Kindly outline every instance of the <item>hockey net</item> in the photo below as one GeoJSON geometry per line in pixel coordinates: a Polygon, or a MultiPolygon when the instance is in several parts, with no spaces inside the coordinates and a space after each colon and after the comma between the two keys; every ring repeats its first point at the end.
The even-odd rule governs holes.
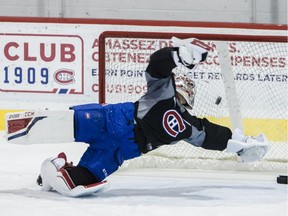
{"type": "Polygon", "coordinates": [[[177,68],[177,73],[185,72],[196,82],[196,94],[195,103],[191,114],[200,117],[206,117],[211,121],[231,128],[242,127],[246,135],[256,135],[263,132],[269,138],[270,148],[268,154],[264,159],[258,162],[246,164],[238,162],[235,155],[223,152],[211,151],[194,147],[182,141],[176,144],[162,147],[143,156],[124,163],[123,168],[138,167],[185,168],[227,170],[256,171],[287,172],[288,145],[287,138],[288,100],[287,96],[288,88],[287,55],[287,38],[282,36],[220,35],[141,32],[105,32],[100,35],[99,42],[99,99],[101,103],[113,103],[130,101],[134,102],[147,90],[144,72],[150,55],[157,50],[165,46],[172,46],[171,41],[172,36],[180,38],[197,38],[206,42],[213,48],[204,64],[199,65],[195,71],[190,71],[183,67],[177,68]]]}

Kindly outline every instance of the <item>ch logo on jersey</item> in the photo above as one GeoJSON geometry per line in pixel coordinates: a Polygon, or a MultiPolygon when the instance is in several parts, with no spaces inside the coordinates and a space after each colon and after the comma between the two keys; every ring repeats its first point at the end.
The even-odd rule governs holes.
{"type": "Polygon", "coordinates": [[[175,137],[181,132],[185,130],[186,128],[186,127],[181,116],[174,110],[169,110],[165,112],[163,118],[163,126],[165,130],[170,136],[175,137]]]}

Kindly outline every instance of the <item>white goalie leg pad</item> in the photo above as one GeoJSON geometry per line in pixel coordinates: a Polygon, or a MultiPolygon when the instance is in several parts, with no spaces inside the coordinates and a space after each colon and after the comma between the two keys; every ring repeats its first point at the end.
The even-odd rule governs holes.
{"type": "Polygon", "coordinates": [[[65,196],[72,197],[78,197],[91,195],[93,193],[100,192],[107,188],[109,184],[107,181],[99,182],[89,185],[85,185],[87,186],[81,185],[75,186],[67,171],[63,168],[66,161],[62,158],[47,158],[43,163],[41,168],[42,186],[42,190],[47,191],[54,190],[61,194],[65,196]]]}
{"type": "Polygon", "coordinates": [[[244,137],[246,138],[242,141],[234,139],[229,140],[227,145],[226,152],[235,153],[237,153],[238,157],[238,160],[242,162],[254,162],[259,160],[263,158],[266,154],[268,150],[268,143],[266,138],[265,135],[261,134],[254,138],[250,137],[244,137]]]}
{"type": "Polygon", "coordinates": [[[109,187],[109,185],[108,181],[101,181],[103,182],[98,182],[90,185],[84,186],[83,185],[79,185],[73,189],[72,189],[68,195],[68,196],[73,197],[79,197],[88,196],[94,193],[99,193],[105,190],[109,187]]]}
{"type": "Polygon", "coordinates": [[[70,142],[74,142],[74,125],[73,121],[74,115],[74,110],[60,111],[52,111],[46,110],[44,111],[31,111],[12,113],[7,113],[5,117],[6,128],[5,135],[6,138],[9,143],[22,144],[32,144],[51,143],[70,142]]]}
{"type": "Polygon", "coordinates": [[[62,173],[58,171],[65,165],[65,160],[62,158],[47,158],[42,164],[41,168],[41,172],[40,174],[42,178],[42,187],[41,189],[45,191],[50,191],[53,189],[57,191],[69,191],[68,185],[65,182],[61,177],[62,173]]]}

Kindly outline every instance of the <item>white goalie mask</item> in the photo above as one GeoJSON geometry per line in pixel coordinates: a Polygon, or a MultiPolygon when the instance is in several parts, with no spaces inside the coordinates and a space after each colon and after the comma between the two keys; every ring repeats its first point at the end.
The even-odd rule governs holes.
{"type": "Polygon", "coordinates": [[[186,76],[181,75],[179,76],[175,76],[175,81],[177,96],[178,99],[181,103],[183,105],[187,108],[191,110],[194,104],[194,100],[196,92],[195,86],[195,82],[193,80],[186,76]],[[184,98],[184,102],[183,100],[184,98]]]}

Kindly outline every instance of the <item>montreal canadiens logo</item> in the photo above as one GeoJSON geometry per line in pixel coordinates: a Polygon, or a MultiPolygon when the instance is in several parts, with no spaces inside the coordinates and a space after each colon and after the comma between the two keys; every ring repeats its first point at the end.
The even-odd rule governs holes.
{"type": "Polygon", "coordinates": [[[67,69],[61,69],[57,71],[54,74],[54,80],[59,84],[63,85],[67,85],[73,83],[75,81],[74,78],[74,71],[67,69]]]}
{"type": "Polygon", "coordinates": [[[170,136],[175,137],[181,132],[183,132],[186,128],[186,127],[181,116],[174,110],[169,110],[165,112],[163,118],[163,126],[165,130],[170,136]]]}

